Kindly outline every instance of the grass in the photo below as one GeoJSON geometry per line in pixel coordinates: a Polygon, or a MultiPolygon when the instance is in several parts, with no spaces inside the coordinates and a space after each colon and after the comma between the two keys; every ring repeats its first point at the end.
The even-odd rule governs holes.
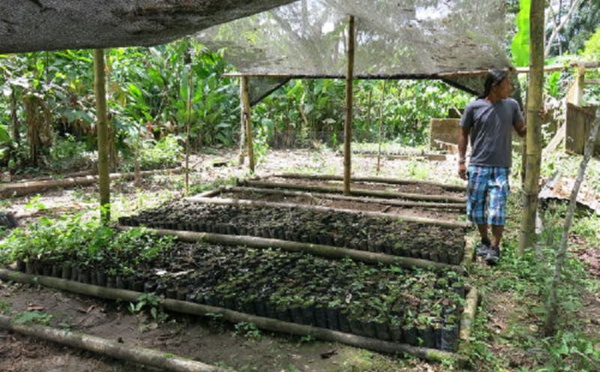
{"type": "MultiPolygon", "coordinates": [[[[559,290],[560,308],[559,331],[551,337],[544,336],[541,331],[545,320],[547,295],[554,272],[555,254],[561,240],[566,204],[557,203],[541,214],[546,229],[538,235],[537,247],[526,251],[522,257],[518,252],[518,235],[521,209],[518,190],[514,190],[509,199],[509,220],[506,229],[501,262],[497,267],[491,268],[479,263],[472,265],[470,278],[480,290],[483,298],[473,328],[472,338],[464,353],[469,357],[473,371],[542,371],[551,372],[574,371],[586,372],[600,370],[600,334],[596,331],[588,332],[593,310],[583,300],[598,293],[600,287],[597,278],[593,278],[573,252],[588,247],[598,247],[600,219],[597,215],[583,213],[576,216],[570,235],[569,250],[559,290]]],[[[552,172],[566,166],[565,174],[573,175],[572,168],[579,168],[570,157],[567,163],[555,163],[552,172]]],[[[593,166],[598,168],[598,162],[593,162],[593,166]]]]}

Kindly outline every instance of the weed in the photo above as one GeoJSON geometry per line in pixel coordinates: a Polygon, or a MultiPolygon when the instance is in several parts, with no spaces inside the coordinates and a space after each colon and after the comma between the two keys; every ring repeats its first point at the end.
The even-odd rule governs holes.
{"type": "Polygon", "coordinates": [[[10,304],[5,301],[0,301],[0,314],[8,314],[12,311],[11,310],[10,304]]]}
{"type": "Polygon", "coordinates": [[[131,314],[138,314],[143,310],[147,310],[155,321],[162,322],[167,320],[167,315],[160,310],[160,298],[154,294],[150,293],[142,293],[138,298],[137,303],[130,303],[128,309],[131,314]]]}
{"type": "Polygon", "coordinates": [[[245,338],[254,340],[259,341],[262,337],[262,333],[258,328],[255,323],[249,322],[240,322],[235,325],[235,329],[234,336],[241,336],[245,338]]]}
{"type": "Polygon", "coordinates": [[[22,324],[33,323],[37,324],[48,325],[53,317],[51,314],[45,314],[40,312],[36,310],[37,311],[32,311],[24,312],[17,314],[14,318],[14,322],[18,324],[22,324]]]}

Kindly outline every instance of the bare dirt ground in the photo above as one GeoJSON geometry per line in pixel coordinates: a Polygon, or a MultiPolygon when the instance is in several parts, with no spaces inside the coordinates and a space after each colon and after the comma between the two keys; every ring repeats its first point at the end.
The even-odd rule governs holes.
{"type": "MultiPolygon", "coordinates": [[[[295,371],[357,371],[414,371],[433,372],[444,371],[444,366],[398,356],[379,354],[339,344],[259,331],[245,325],[232,325],[208,318],[195,318],[167,313],[163,321],[157,322],[147,314],[131,314],[127,309],[129,304],[88,298],[40,287],[0,282],[0,312],[14,314],[34,309],[48,315],[48,324],[121,342],[125,345],[136,345],[168,352],[207,363],[240,371],[290,372],[295,371]]],[[[0,371],[117,371],[149,371],[153,369],[46,342],[0,330],[0,371]]],[[[49,191],[39,196],[15,198],[4,202],[1,207],[16,214],[22,226],[44,216],[57,218],[87,210],[95,210],[97,203],[97,186],[67,190],[49,191]]],[[[114,181],[112,185],[113,217],[127,215],[182,195],[183,176],[155,176],[144,181],[142,187],[136,189],[131,182],[114,181]]],[[[343,159],[331,151],[303,150],[270,151],[257,165],[257,175],[264,176],[284,172],[304,172],[342,175],[343,159]]],[[[420,179],[461,185],[462,181],[455,176],[455,160],[450,155],[446,161],[436,161],[383,159],[379,176],[420,179]]],[[[220,151],[212,155],[202,155],[191,160],[197,172],[191,178],[194,185],[248,176],[246,168],[237,165],[237,153],[220,151]],[[225,162],[227,166],[212,166],[225,162]]],[[[519,316],[521,309],[514,305],[514,299],[507,293],[493,293],[485,299],[490,310],[490,331],[494,333],[508,332],[508,324],[519,316]]],[[[353,161],[353,175],[376,175],[376,158],[354,156],[353,161]]],[[[503,340],[491,340],[491,348],[498,352],[512,353],[516,366],[521,365],[523,358],[503,340]]],[[[590,270],[598,275],[598,249],[591,249],[581,258],[591,262],[590,270]]],[[[588,298],[589,317],[600,313],[600,298],[588,298]]]]}

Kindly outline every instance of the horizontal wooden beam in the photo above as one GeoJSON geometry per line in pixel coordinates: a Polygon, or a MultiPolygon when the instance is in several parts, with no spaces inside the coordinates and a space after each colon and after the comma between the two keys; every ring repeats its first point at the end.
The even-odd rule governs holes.
{"type": "MultiPolygon", "coordinates": [[[[354,78],[361,79],[405,79],[409,80],[438,79],[443,79],[478,76],[486,76],[490,69],[481,69],[483,70],[444,72],[429,74],[405,74],[401,73],[395,74],[356,74],[354,78]]],[[[314,79],[323,78],[342,79],[346,77],[342,74],[296,74],[274,73],[255,73],[231,72],[222,75],[225,77],[235,78],[236,77],[253,77],[276,78],[310,78],[314,79]]],[[[560,71],[569,68],[583,67],[586,68],[600,68],[600,62],[596,61],[588,62],[573,62],[567,65],[554,65],[544,66],[544,72],[549,72],[560,71]]],[[[517,73],[529,73],[530,67],[519,67],[512,69],[517,73]]]]}

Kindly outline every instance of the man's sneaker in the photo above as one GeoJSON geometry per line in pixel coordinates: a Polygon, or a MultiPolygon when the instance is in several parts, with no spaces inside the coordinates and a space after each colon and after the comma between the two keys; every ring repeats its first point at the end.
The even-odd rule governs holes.
{"type": "Polygon", "coordinates": [[[488,240],[482,240],[478,245],[476,249],[476,254],[479,256],[486,257],[491,247],[491,242],[488,240]]]}
{"type": "Polygon", "coordinates": [[[485,260],[488,265],[493,266],[497,264],[500,258],[500,248],[497,246],[491,246],[486,256],[485,255],[485,260]]]}

